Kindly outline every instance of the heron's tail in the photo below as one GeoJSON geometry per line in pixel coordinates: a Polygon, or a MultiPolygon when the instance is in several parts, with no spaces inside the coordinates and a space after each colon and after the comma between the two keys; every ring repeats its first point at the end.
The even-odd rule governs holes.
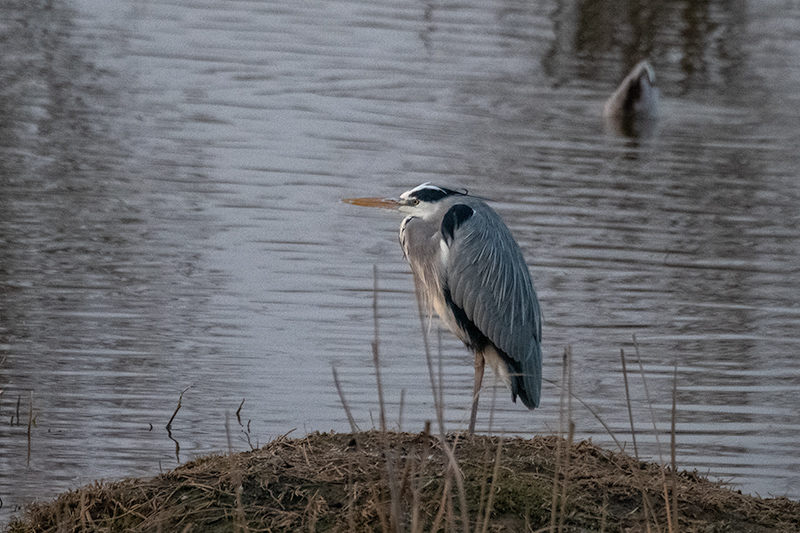
{"type": "Polygon", "coordinates": [[[509,372],[511,380],[511,384],[512,400],[516,402],[517,395],[526,407],[533,409],[539,406],[541,391],[541,385],[542,377],[541,365],[542,357],[540,344],[536,343],[526,358],[522,362],[513,361],[509,366],[509,372]]]}
{"type": "Polygon", "coordinates": [[[520,361],[513,359],[501,350],[490,344],[483,353],[487,362],[491,364],[495,372],[510,389],[512,393],[512,401],[516,402],[518,396],[524,405],[530,409],[538,407],[540,399],[541,385],[541,364],[542,358],[540,345],[536,343],[525,357],[520,361]]]}

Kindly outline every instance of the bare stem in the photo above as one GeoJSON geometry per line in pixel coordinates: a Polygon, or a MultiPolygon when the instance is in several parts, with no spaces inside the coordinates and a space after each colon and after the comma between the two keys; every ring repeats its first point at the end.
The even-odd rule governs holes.
{"type": "Polygon", "coordinates": [[[677,407],[677,379],[678,363],[677,356],[675,360],[673,379],[671,422],[671,440],[670,444],[671,456],[671,474],[672,518],[672,525],[673,529],[669,531],[679,532],[678,516],[677,493],[677,474],[676,445],[676,429],[677,407]]]}
{"type": "Polygon", "coordinates": [[[356,423],[349,406],[344,396],[343,390],[339,379],[337,369],[334,367],[332,367],[333,378],[336,389],[345,412],[352,431],[354,433],[360,431],[360,430],[356,423]]]}
{"type": "Polygon", "coordinates": [[[494,500],[495,488],[499,475],[502,446],[502,438],[499,438],[495,458],[491,484],[490,485],[489,491],[481,533],[487,533],[488,529],[490,516],[492,511],[494,500]]]}
{"type": "Polygon", "coordinates": [[[168,433],[168,437],[175,443],[176,449],[176,459],[179,464],[180,462],[180,456],[179,458],[180,447],[179,443],[172,435],[171,431],[172,427],[172,423],[176,416],[182,405],[182,398],[184,394],[192,385],[185,387],[181,392],[179,396],[179,400],[176,408],[168,422],[165,427],[166,427],[168,433]]]}
{"type": "Polygon", "coordinates": [[[31,450],[31,433],[33,421],[33,391],[31,391],[30,395],[29,414],[27,428],[27,466],[30,466],[31,450]]]}

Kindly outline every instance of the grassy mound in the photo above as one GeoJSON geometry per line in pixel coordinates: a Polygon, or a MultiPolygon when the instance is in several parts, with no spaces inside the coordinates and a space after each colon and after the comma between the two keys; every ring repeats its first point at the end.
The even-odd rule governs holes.
{"type": "Polygon", "coordinates": [[[119,532],[356,531],[572,531],[753,532],[800,531],[800,503],[783,498],[766,500],[740,494],[691,473],[675,473],[650,463],[642,463],[624,454],[608,452],[586,441],[573,445],[555,436],[520,439],[479,436],[438,438],[425,434],[367,432],[352,434],[315,434],[299,439],[279,439],[262,448],[249,452],[200,458],[154,478],[94,484],[59,496],[54,502],[31,505],[24,517],[9,524],[8,533],[49,532],[119,532]]]}

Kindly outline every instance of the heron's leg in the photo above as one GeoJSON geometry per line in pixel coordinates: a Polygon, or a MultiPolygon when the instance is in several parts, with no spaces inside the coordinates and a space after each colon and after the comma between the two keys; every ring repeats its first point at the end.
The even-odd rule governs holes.
{"type": "Polygon", "coordinates": [[[485,360],[481,352],[475,352],[475,375],[473,399],[469,429],[469,434],[474,434],[474,432],[476,421],[479,397],[485,366],[485,360]]]}

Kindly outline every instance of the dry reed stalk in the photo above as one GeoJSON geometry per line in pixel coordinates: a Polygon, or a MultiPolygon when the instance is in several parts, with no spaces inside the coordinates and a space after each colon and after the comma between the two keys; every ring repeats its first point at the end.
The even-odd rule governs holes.
{"type": "Polygon", "coordinates": [[[559,401],[559,423],[556,446],[555,459],[551,505],[551,511],[549,531],[554,532],[556,528],[558,516],[559,491],[560,483],[559,477],[561,472],[563,445],[565,406],[567,399],[567,391],[569,348],[565,347],[564,353],[562,357],[562,376],[559,401]]]}
{"type": "Polygon", "coordinates": [[[492,476],[492,480],[489,491],[481,533],[487,533],[489,524],[489,521],[494,502],[494,491],[499,475],[502,446],[502,439],[499,439],[495,456],[495,462],[492,476]]]}
{"type": "Polygon", "coordinates": [[[603,494],[603,504],[601,518],[600,529],[600,533],[605,533],[606,522],[608,511],[608,493],[606,490],[603,494]]]}
{"type": "Polygon", "coordinates": [[[308,503],[304,512],[308,517],[308,527],[309,533],[316,533],[316,524],[318,519],[319,509],[319,502],[318,500],[319,492],[317,489],[312,497],[308,498],[308,503]]]}
{"type": "MultiPolygon", "coordinates": [[[[231,430],[230,429],[230,414],[226,409],[225,416],[225,428],[228,448],[229,464],[229,471],[228,478],[235,497],[236,507],[236,512],[234,518],[234,526],[236,532],[249,533],[246,515],[242,500],[244,471],[237,465],[233,451],[231,430]]],[[[206,487],[206,491],[210,493],[215,490],[211,487],[206,487]]],[[[239,419],[239,415],[237,410],[237,419],[239,419]]],[[[202,486],[195,484],[196,488],[202,486]]]]}
{"type": "Polygon", "coordinates": [[[435,516],[430,529],[431,533],[437,532],[441,526],[441,522],[444,517],[444,514],[446,510],[446,499],[451,490],[451,477],[446,474],[438,507],[437,513],[435,516]]]}
{"type": "Polygon", "coordinates": [[[415,284],[415,292],[418,308],[423,344],[428,371],[433,397],[435,411],[439,429],[439,434],[444,436],[445,432],[443,407],[441,387],[441,373],[438,381],[433,366],[433,358],[430,349],[428,337],[428,330],[425,326],[425,319],[424,300],[415,284]]]}
{"type": "MultiPolygon", "coordinates": [[[[411,529],[411,533],[417,533],[422,531],[422,526],[420,522],[421,498],[421,493],[423,481],[422,476],[414,472],[412,476],[413,485],[412,492],[411,529]]],[[[430,421],[426,421],[422,435],[419,466],[417,470],[420,473],[424,473],[426,469],[429,452],[430,436],[430,421]]]]}
{"type": "Polygon", "coordinates": [[[32,441],[31,436],[32,438],[33,412],[33,391],[31,390],[30,394],[29,413],[27,427],[27,466],[30,467],[31,451],[32,441]]]}
{"type": "MultiPolygon", "coordinates": [[[[384,533],[390,533],[391,529],[389,523],[384,507],[379,503],[375,505],[375,510],[379,520],[381,527],[381,531],[384,533]]],[[[380,489],[373,485],[370,490],[372,497],[373,501],[377,502],[381,501],[380,493],[380,489]]]]}
{"type": "Polygon", "coordinates": [[[87,514],[86,495],[86,492],[81,492],[79,500],[79,522],[81,531],[85,531],[87,526],[87,522],[86,518],[87,514]]]}
{"type": "MultiPolygon", "coordinates": [[[[628,379],[627,366],[624,350],[620,349],[621,362],[625,389],[627,406],[631,431],[631,436],[634,449],[634,458],[637,463],[640,461],[638,451],[632,406],[628,379]]],[[[632,466],[632,471],[637,484],[642,492],[642,512],[644,516],[644,520],[647,525],[648,531],[650,530],[650,520],[651,514],[655,522],[655,515],[648,497],[645,485],[640,476],[639,469],[632,466]]],[[[656,529],[660,530],[656,522],[656,529]]]]}
{"type": "Polygon", "coordinates": [[[237,531],[241,531],[243,533],[251,533],[247,523],[246,515],[242,499],[243,487],[242,483],[243,479],[243,474],[240,469],[233,470],[237,466],[232,466],[232,470],[231,475],[235,493],[236,509],[236,518],[234,525],[237,531]]]}
{"type": "Polygon", "coordinates": [[[632,404],[630,394],[629,384],[627,374],[627,367],[624,349],[620,349],[621,361],[626,400],[627,408],[629,416],[629,420],[631,432],[631,436],[634,450],[634,456],[638,462],[639,459],[638,448],[636,440],[636,436],[634,424],[634,419],[632,411],[632,404]]]}
{"type": "Polygon", "coordinates": [[[374,335],[372,343],[373,363],[375,368],[380,414],[380,430],[385,433],[387,429],[386,420],[386,414],[379,360],[379,343],[378,298],[378,271],[376,263],[373,267],[373,315],[374,335]]]}
{"type": "MultiPolygon", "coordinates": [[[[492,492],[497,476],[497,471],[493,476],[491,486],[487,486],[488,471],[490,463],[490,450],[487,442],[484,442],[485,446],[483,461],[484,467],[481,477],[480,494],[478,502],[478,509],[476,513],[476,517],[484,516],[487,527],[492,505],[488,502],[493,500],[492,492]],[[491,492],[488,495],[487,490],[491,492]]],[[[491,435],[495,405],[497,386],[493,390],[489,421],[488,432],[491,435]]],[[[501,443],[499,441],[497,457],[495,464],[499,464],[499,450],[501,443]]],[[[476,533],[478,525],[476,522],[476,533]]]]}
{"type": "MultiPolygon", "coordinates": [[[[597,412],[597,411],[577,395],[573,393],[569,393],[570,398],[578,402],[598,421],[615,444],[620,452],[624,452],[625,448],[608,425],[597,412]]],[[[557,388],[561,389],[562,385],[552,380],[546,378],[542,378],[544,382],[549,383],[557,388]]]]}
{"type": "Polygon", "coordinates": [[[447,443],[444,435],[440,435],[440,443],[447,459],[446,472],[455,480],[461,511],[461,516],[463,531],[469,531],[469,524],[466,493],[463,476],[459,467],[458,462],[455,457],[454,452],[458,442],[458,435],[455,439],[451,448],[447,443]]]}
{"type": "Polygon", "coordinates": [[[567,346],[565,350],[565,362],[567,369],[567,412],[568,434],[563,462],[563,469],[564,473],[563,480],[561,487],[560,504],[558,527],[558,532],[561,533],[563,530],[566,507],[568,480],[570,465],[571,452],[574,438],[575,426],[572,417],[572,398],[573,394],[572,387],[573,382],[572,367],[572,356],[571,347],[567,346]]]}
{"type": "MultiPolygon", "coordinates": [[[[498,386],[498,380],[497,376],[494,376],[494,385],[492,389],[492,394],[489,412],[489,418],[487,431],[490,436],[493,430],[494,417],[496,406],[497,394],[498,386]]],[[[501,434],[503,433],[501,429],[501,434]]]]}
{"type": "Polygon", "coordinates": [[[444,521],[443,525],[444,531],[451,533],[455,533],[455,524],[454,515],[452,490],[448,490],[443,495],[444,521]]]}
{"type": "Polygon", "coordinates": [[[676,428],[677,406],[677,378],[678,364],[676,356],[675,360],[673,380],[671,419],[671,429],[670,433],[671,437],[670,447],[671,453],[671,475],[670,475],[672,498],[672,510],[673,518],[672,522],[675,533],[679,532],[677,496],[677,472],[676,449],[676,428]]]}
{"type": "Polygon", "coordinates": [[[444,386],[443,377],[444,373],[443,362],[444,357],[443,356],[442,333],[441,326],[437,330],[437,347],[438,389],[438,405],[440,410],[442,421],[444,418],[444,386]]]}
{"type": "Polygon", "coordinates": [[[225,421],[224,425],[226,433],[227,445],[229,454],[233,454],[233,450],[231,434],[229,420],[230,414],[226,409],[225,416],[225,421]]]}
{"type": "MultiPolygon", "coordinates": [[[[661,473],[663,494],[666,510],[667,528],[670,533],[673,532],[672,520],[673,514],[671,510],[671,502],[668,493],[668,488],[661,444],[659,437],[655,414],[652,401],[650,395],[637,340],[635,334],[632,335],[636,357],[641,376],[646,399],[651,416],[651,420],[659,457],[659,462],[661,473]]],[[[656,528],[660,531],[657,521],[656,522],[656,528]]]]}
{"type": "Polygon", "coordinates": [[[356,486],[353,479],[354,458],[350,455],[348,467],[348,474],[347,487],[348,499],[347,514],[349,531],[356,532],[355,512],[356,492],[356,486]]]}
{"type": "Polygon", "coordinates": [[[402,427],[403,413],[404,415],[405,400],[406,388],[401,388],[398,416],[398,431],[402,432],[403,431],[402,427]]]}
{"type": "Polygon", "coordinates": [[[561,533],[564,529],[564,522],[566,514],[567,492],[569,471],[570,467],[571,452],[574,440],[575,426],[573,421],[569,419],[569,427],[563,464],[564,478],[561,486],[560,505],[559,515],[558,532],[561,533]]]}
{"type": "Polygon", "coordinates": [[[335,387],[339,396],[340,401],[345,411],[352,432],[355,433],[360,432],[360,429],[356,423],[349,406],[345,398],[336,367],[332,367],[332,370],[335,387]]]}
{"type": "Polygon", "coordinates": [[[374,336],[372,343],[373,361],[376,377],[380,414],[380,430],[385,466],[386,483],[390,494],[390,505],[389,522],[390,530],[400,533],[402,522],[401,518],[402,514],[400,498],[400,492],[402,488],[398,485],[396,469],[393,458],[393,454],[389,447],[387,434],[386,409],[380,366],[379,347],[378,293],[378,269],[376,264],[373,264],[373,314],[374,336]]]}
{"type": "MultiPolygon", "coordinates": [[[[468,512],[466,504],[466,492],[458,463],[453,452],[458,439],[454,443],[452,449],[447,443],[445,437],[443,394],[443,378],[441,350],[441,341],[439,345],[440,352],[438,380],[434,370],[434,366],[428,338],[428,330],[425,326],[425,302],[415,283],[415,293],[417,301],[424,348],[434,401],[435,410],[439,427],[439,440],[447,460],[447,465],[445,470],[446,476],[452,474],[458,493],[461,510],[461,516],[464,532],[469,531],[469,525],[468,512]]],[[[447,482],[450,478],[446,477],[445,487],[449,486],[447,482]]],[[[442,495],[446,495],[450,492],[446,489],[442,495]]]]}
{"type": "Polygon", "coordinates": [[[405,458],[404,465],[402,469],[402,474],[400,475],[399,490],[399,494],[401,502],[403,501],[406,492],[406,488],[410,486],[412,473],[414,462],[410,451],[404,454],[405,458]]]}
{"type": "Polygon", "coordinates": [[[481,482],[480,489],[479,504],[477,512],[477,516],[482,516],[485,512],[484,504],[488,499],[487,490],[491,490],[490,489],[487,483],[490,458],[490,450],[488,443],[484,442],[484,450],[483,463],[484,467],[481,474],[481,482]]]}

